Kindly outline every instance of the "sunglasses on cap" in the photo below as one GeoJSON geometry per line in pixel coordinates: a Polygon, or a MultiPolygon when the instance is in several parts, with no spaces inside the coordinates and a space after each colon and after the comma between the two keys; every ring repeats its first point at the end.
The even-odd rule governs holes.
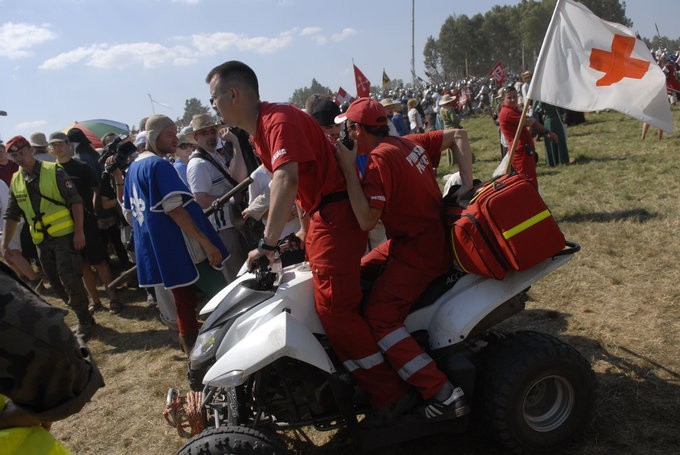
{"type": "Polygon", "coordinates": [[[503,95],[510,93],[515,93],[517,92],[516,88],[512,85],[509,85],[503,88],[503,95]]]}

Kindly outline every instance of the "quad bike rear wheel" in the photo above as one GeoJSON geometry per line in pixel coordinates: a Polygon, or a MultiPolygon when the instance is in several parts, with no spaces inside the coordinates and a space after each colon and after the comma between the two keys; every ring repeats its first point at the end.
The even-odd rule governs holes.
{"type": "Polygon", "coordinates": [[[202,432],[191,439],[178,451],[177,455],[281,455],[288,453],[286,446],[277,436],[251,428],[227,425],[223,427],[215,428],[202,432]]]}
{"type": "Polygon", "coordinates": [[[549,335],[528,331],[515,333],[491,342],[487,348],[479,379],[479,390],[482,408],[482,419],[498,441],[511,452],[520,454],[547,451],[561,446],[581,436],[590,419],[595,398],[596,383],[594,374],[588,362],[572,347],[549,335]]]}

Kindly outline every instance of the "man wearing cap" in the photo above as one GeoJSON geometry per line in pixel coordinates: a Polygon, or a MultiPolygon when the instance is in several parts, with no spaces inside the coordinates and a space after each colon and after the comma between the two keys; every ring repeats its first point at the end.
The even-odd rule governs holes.
{"type": "Polygon", "coordinates": [[[122,206],[126,219],[133,228],[138,280],[141,287],[161,285],[172,292],[177,310],[180,347],[188,356],[198,334],[199,324],[196,318],[196,295],[193,284],[198,282],[200,276],[206,283],[216,275],[223,283],[222,275],[212,268],[219,268],[228,253],[215,231],[170,162],[164,158],[175,152],[178,141],[174,122],[166,116],[157,114],[149,117],[146,124],[148,150],[139,155],[128,169],[124,181],[120,168],[112,171],[116,186],[118,199],[122,206]]]}
{"type": "Polygon", "coordinates": [[[465,130],[441,130],[403,137],[388,136],[387,117],[384,108],[377,102],[367,98],[359,98],[338,119],[345,120],[352,139],[356,142],[356,153],[368,155],[368,163],[361,183],[354,168],[355,152],[348,150],[340,141],[336,144],[338,161],[347,181],[347,188],[353,211],[362,230],[367,231],[373,228],[379,219],[383,220],[389,240],[371,251],[361,259],[362,274],[368,277],[377,277],[365,307],[364,316],[389,363],[404,381],[418,390],[425,403],[418,411],[426,418],[436,420],[459,417],[469,412],[462,389],[454,386],[406,330],[403,324],[411,305],[433,280],[449,270],[452,262],[442,219],[443,208],[441,192],[436,180],[435,168],[439,165],[442,150],[452,148],[459,166],[462,184],[456,195],[460,197],[472,188],[472,169],[470,148],[465,130]]]}
{"type": "Polygon", "coordinates": [[[20,170],[13,175],[9,203],[4,218],[2,249],[4,255],[8,253],[9,241],[16,230],[18,223],[23,215],[29,226],[31,236],[38,249],[40,262],[53,290],[76,314],[78,321],[75,334],[87,339],[90,335],[94,321],[88,310],[88,298],[81,279],[83,266],[82,258],[79,252],[85,245],[85,238],[83,228],[83,202],[73,183],[63,169],[55,163],[37,161],[33,156],[33,151],[28,141],[22,136],[14,136],[7,144],[7,149],[13,160],[20,166],[20,170]]]}
{"type": "Polygon", "coordinates": [[[362,297],[358,264],[366,246],[367,234],[359,228],[348,200],[344,178],[335,161],[333,146],[312,116],[291,105],[260,102],[257,76],[251,68],[239,61],[229,61],[212,69],[205,79],[209,85],[212,107],[219,112],[227,124],[238,126],[251,134],[256,150],[264,165],[273,174],[270,189],[270,207],[263,237],[258,248],[249,253],[249,266],[258,258],[264,256],[272,261],[276,243],[287,221],[291,206],[296,199],[304,214],[301,218],[302,229],[298,234],[305,240],[307,256],[312,270],[316,311],[336,354],[365,390],[370,391],[372,407],[379,408],[390,405],[406,393],[406,387],[392,368],[387,365],[366,323],[359,312],[362,297]]]}
{"type": "Polygon", "coordinates": [[[83,274],[83,281],[92,300],[92,304],[88,308],[91,313],[102,307],[96,287],[97,278],[90,267],[94,268],[110,299],[110,312],[116,314],[123,308],[114,289],[109,289],[108,284],[112,281],[111,272],[107,261],[106,252],[97,225],[97,221],[94,211],[94,205],[99,192],[98,186],[89,167],[83,162],[72,157],[73,153],[67,135],[62,132],[53,132],[49,138],[49,150],[59,163],[60,167],[64,169],[75,186],[83,201],[83,229],[85,237],[85,245],[82,251],[84,261],[83,274]]]}
{"type": "MultiPolygon", "coordinates": [[[[195,151],[191,154],[187,168],[187,179],[189,187],[197,202],[204,210],[208,208],[218,199],[239,183],[231,176],[223,159],[217,152],[218,136],[217,131],[221,124],[215,122],[211,115],[207,114],[194,115],[191,122],[192,134],[197,145],[195,151]]],[[[223,272],[228,282],[232,282],[236,277],[247,256],[244,240],[239,231],[234,226],[234,222],[231,218],[230,203],[216,209],[210,218],[212,224],[230,253],[230,257],[226,260],[223,272]]]]}

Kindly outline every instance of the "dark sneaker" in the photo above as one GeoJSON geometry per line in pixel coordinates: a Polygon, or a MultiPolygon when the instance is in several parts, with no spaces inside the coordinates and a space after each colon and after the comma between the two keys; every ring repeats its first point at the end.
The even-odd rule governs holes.
{"type": "Polygon", "coordinates": [[[434,421],[453,419],[465,416],[470,413],[470,408],[464,396],[464,392],[460,387],[456,387],[448,398],[442,402],[433,398],[427,401],[419,410],[419,414],[429,420],[434,421]]]}
{"type": "Polygon", "coordinates": [[[417,404],[420,398],[415,392],[410,391],[395,402],[375,410],[366,416],[359,424],[360,427],[368,429],[389,425],[397,421],[404,415],[413,409],[417,404]]]}

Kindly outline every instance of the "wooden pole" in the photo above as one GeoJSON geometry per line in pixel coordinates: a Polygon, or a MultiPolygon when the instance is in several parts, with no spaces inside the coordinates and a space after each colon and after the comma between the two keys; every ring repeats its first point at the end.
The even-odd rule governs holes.
{"type": "Polygon", "coordinates": [[[511,170],[512,161],[517,142],[524,127],[526,116],[531,99],[524,100],[525,101],[521,116],[513,142],[510,144],[510,148],[508,151],[508,161],[506,167],[505,173],[509,174],[511,170]]]}

